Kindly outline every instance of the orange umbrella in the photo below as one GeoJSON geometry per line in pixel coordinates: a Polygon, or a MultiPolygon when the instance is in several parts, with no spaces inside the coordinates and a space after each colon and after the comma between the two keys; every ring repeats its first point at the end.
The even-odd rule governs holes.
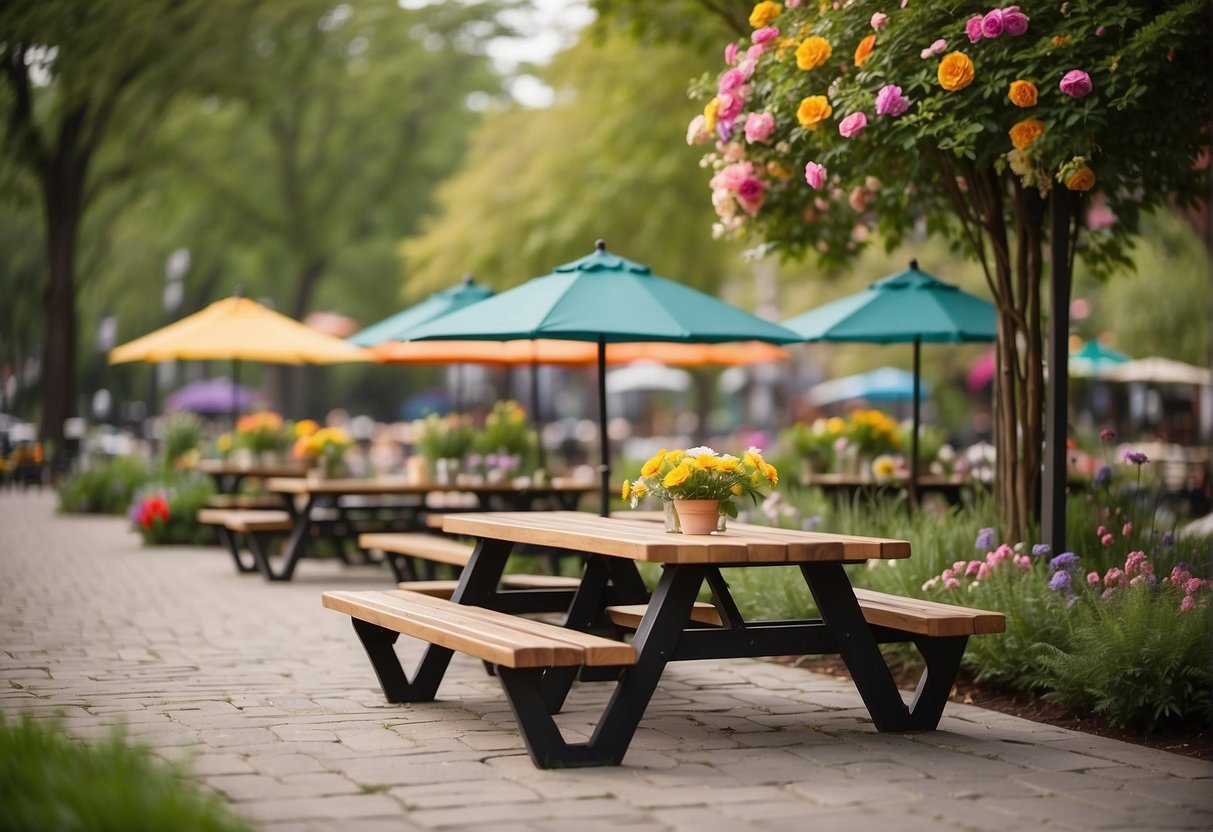
{"type": "MultiPolygon", "coordinates": [[[[390,341],[368,348],[374,360],[380,363],[478,363],[513,365],[533,363],[568,366],[591,366],[597,362],[597,345],[589,342],[538,339],[500,342],[478,341],[390,341]]],[[[692,344],[672,342],[645,342],[641,343],[612,343],[607,345],[607,363],[624,364],[643,360],[682,366],[720,365],[725,366],[742,366],[787,360],[790,354],[782,347],[758,342],[743,342],[731,344],[692,344]]]]}

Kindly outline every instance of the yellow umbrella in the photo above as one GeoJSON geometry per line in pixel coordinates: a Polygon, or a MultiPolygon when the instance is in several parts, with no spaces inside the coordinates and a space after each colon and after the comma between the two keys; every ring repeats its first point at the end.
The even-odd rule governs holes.
{"type": "Polygon", "coordinates": [[[190,316],[111,350],[108,356],[110,365],[134,361],[159,362],[173,360],[240,360],[287,364],[324,364],[370,361],[367,351],[312,328],[239,294],[214,303],[190,316]]]}
{"type": "MultiPolygon", "coordinates": [[[[285,364],[326,364],[370,361],[370,355],[364,349],[318,331],[245,297],[239,289],[235,295],[213,303],[202,310],[137,339],[114,348],[107,355],[110,364],[140,361],[155,363],[173,360],[231,360],[234,389],[238,389],[239,364],[241,360],[285,364]]],[[[232,425],[234,431],[238,410],[238,401],[233,396],[232,425]]]]}

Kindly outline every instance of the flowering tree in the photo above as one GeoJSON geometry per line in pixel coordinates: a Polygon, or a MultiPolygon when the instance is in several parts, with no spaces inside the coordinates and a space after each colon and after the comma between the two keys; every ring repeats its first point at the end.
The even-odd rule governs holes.
{"type": "Polygon", "coordinates": [[[788,0],[754,5],[740,40],[725,47],[723,73],[697,85],[708,105],[690,124],[687,141],[712,145],[708,155],[717,234],[761,243],[761,249],[792,257],[814,254],[825,266],[840,266],[876,234],[891,248],[920,226],[947,236],[981,263],[999,315],[996,399],[997,493],[1002,520],[1012,538],[1021,536],[1039,502],[1044,405],[1042,280],[1049,260],[1064,312],[1071,264],[1078,255],[1100,275],[1124,264],[1142,213],[1171,198],[1186,206],[1207,197],[1208,180],[1193,169],[1209,138],[1208,18],[1204,0],[1188,0],[1165,9],[1148,0],[1054,2],[997,8],[979,2],[941,3],[922,0],[815,2],[788,0]],[[1115,222],[1086,222],[1089,196],[1099,191],[1115,222]]]}

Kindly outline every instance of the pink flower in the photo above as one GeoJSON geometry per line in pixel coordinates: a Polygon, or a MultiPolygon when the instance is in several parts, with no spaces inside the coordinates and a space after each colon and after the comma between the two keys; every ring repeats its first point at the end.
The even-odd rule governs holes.
{"type": "Polygon", "coordinates": [[[1148,565],[1146,555],[1141,551],[1134,551],[1127,556],[1125,564],[1125,574],[1132,575],[1138,572],[1146,573],[1147,571],[1142,565],[1148,565]]]}
{"type": "Polygon", "coordinates": [[[1003,30],[1008,36],[1017,37],[1026,33],[1028,26],[1029,18],[1021,12],[1018,6],[1010,6],[1002,11],[1002,22],[1003,30]]]}
{"type": "Polygon", "coordinates": [[[1019,555],[1014,557],[1014,564],[1018,567],[1026,571],[1031,570],[1031,560],[1029,556],[1025,555],[1019,555]]]}
{"type": "Polygon", "coordinates": [[[978,568],[976,578],[980,581],[986,581],[992,572],[991,567],[987,564],[982,563],[978,568]]]}
{"type": "Polygon", "coordinates": [[[955,574],[955,570],[951,569],[944,569],[940,576],[941,580],[945,581],[952,580],[955,574]]]}
{"type": "Polygon", "coordinates": [[[1110,442],[1115,439],[1116,433],[1112,428],[1106,427],[1101,429],[1099,435],[1102,442],[1110,442]]]}
{"type": "Polygon", "coordinates": [[[1104,583],[1105,587],[1112,588],[1125,584],[1125,576],[1121,569],[1114,567],[1108,570],[1104,577],[1104,583]]]}
{"type": "Polygon", "coordinates": [[[1086,577],[1087,584],[1093,587],[1097,586],[1101,583],[1099,573],[1095,571],[1090,571],[1086,577]]]}
{"type": "MultiPolygon", "coordinates": [[[[949,589],[957,589],[960,585],[959,581],[954,578],[950,578],[944,581],[945,587],[949,589]]],[[[1186,596],[1185,599],[1190,599],[1192,596],[1186,596]]]]}
{"type": "Polygon", "coordinates": [[[732,65],[736,58],[739,48],[736,43],[730,43],[725,47],[724,56],[724,61],[726,65],[732,65]]]}
{"type": "Polygon", "coordinates": [[[751,143],[766,142],[775,128],[775,123],[773,115],[765,113],[751,113],[747,115],[744,130],[747,142],[751,143]]]}
{"type": "Polygon", "coordinates": [[[805,171],[805,180],[814,190],[819,190],[824,187],[827,175],[827,171],[824,165],[811,161],[806,164],[805,171]]]}
{"type": "Polygon", "coordinates": [[[765,44],[777,38],[781,31],[775,27],[764,27],[754,31],[751,37],[752,43],[757,44],[765,44]]]}
{"type": "Polygon", "coordinates": [[[1101,538],[1109,532],[1106,526],[1100,525],[1096,531],[1096,536],[1101,538]]]}
{"type": "Polygon", "coordinates": [[[1114,537],[1110,533],[1102,536],[1101,540],[1101,544],[1106,547],[1111,546],[1114,542],[1114,537]]]}
{"type": "Polygon", "coordinates": [[[876,112],[878,116],[885,115],[893,118],[904,114],[910,105],[910,101],[902,95],[902,91],[900,86],[890,84],[881,88],[876,97],[876,112]]]}
{"type": "Polygon", "coordinates": [[[736,193],[743,181],[753,177],[753,162],[744,161],[729,165],[720,170],[711,180],[709,184],[714,189],[723,189],[736,193]]]}
{"type": "Polygon", "coordinates": [[[959,573],[963,573],[967,566],[967,561],[961,560],[956,562],[952,566],[952,571],[959,573]]]}
{"type": "Polygon", "coordinates": [[[846,117],[839,123],[839,133],[845,138],[851,138],[858,135],[863,132],[867,125],[867,120],[866,115],[862,112],[857,112],[846,117]]]}
{"type": "Polygon", "coordinates": [[[881,12],[877,12],[871,16],[870,24],[873,29],[878,31],[883,29],[887,26],[888,20],[887,14],[881,12]]]}
{"type": "Polygon", "coordinates": [[[796,8],[802,6],[802,0],[785,0],[784,5],[787,8],[796,8]]]}
{"type": "Polygon", "coordinates": [[[852,209],[860,213],[866,209],[868,200],[868,192],[860,186],[856,186],[848,195],[848,203],[852,209]]]}
{"type": "Polygon", "coordinates": [[[1205,586],[1205,581],[1198,578],[1190,578],[1184,586],[1185,591],[1190,594],[1194,594],[1200,590],[1205,586]]]}
{"type": "Polygon", "coordinates": [[[921,59],[926,60],[944,51],[947,47],[947,41],[944,39],[937,39],[927,48],[922,50],[920,54],[921,59]]]}
{"type": "Polygon", "coordinates": [[[1194,597],[1191,595],[1185,595],[1180,604],[1179,608],[1181,612],[1188,612],[1194,609],[1196,605],[1194,597]]]}
{"type": "Polygon", "coordinates": [[[1122,537],[1128,537],[1132,533],[1133,529],[1133,524],[1130,522],[1126,522],[1122,528],[1122,537]]]}
{"type": "Polygon", "coordinates": [[[983,36],[982,25],[983,19],[981,15],[974,15],[965,23],[966,33],[971,43],[976,43],[981,40],[983,36]]]}
{"type": "Polygon", "coordinates": [[[1106,27],[1102,25],[1097,27],[1095,33],[1096,37],[1103,37],[1106,33],[1106,27]]]}
{"type": "Polygon", "coordinates": [[[744,210],[752,216],[760,209],[765,199],[766,184],[761,180],[754,177],[748,177],[741,182],[736,191],[737,198],[744,210]]]}
{"type": "Polygon", "coordinates": [[[1093,85],[1090,76],[1084,71],[1076,69],[1070,71],[1064,75],[1059,85],[1062,92],[1073,98],[1080,98],[1092,93],[1093,85]]]}
{"type": "Polygon", "coordinates": [[[1131,587],[1139,587],[1143,586],[1147,584],[1147,579],[1145,575],[1137,575],[1128,582],[1131,587]]]}
{"type": "Polygon", "coordinates": [[[965,577],[973,577],[978,574],[979,570],[983,565],[982,561],[973,560],[968,563],[965,570],[965,577]]]}
{"type": "Polygon", "coordinates": [[[987,13],[981,20],[981,32],[984,37],[989,38],[996,38],[1003,33],[1004,28],[1003,17],[1003,10],[995,9],[987,13]]]}
{"type": "Polygon", "coordinates": [[[720,105],[718,112],[718,127],[722,125],[728,125],[731,129],[733,120],[739,115],[745,105],[745,101],[743,97],[735,93],[723,92],[718,97],[720,105]]]}
{"type": "Polygon", "coordinates": [[[747,49],[746,56],[748,60],[754,61],[767,51],[767,44],[758,43],[751,46],[747,49]]]}
{"type": "Polygon", "coordinates": [[[727,71],[721,75],[718,85],[718,93],[733,93],[739,89],[745,84],[746,80],[744,73],[738,67],[727,71]]]}

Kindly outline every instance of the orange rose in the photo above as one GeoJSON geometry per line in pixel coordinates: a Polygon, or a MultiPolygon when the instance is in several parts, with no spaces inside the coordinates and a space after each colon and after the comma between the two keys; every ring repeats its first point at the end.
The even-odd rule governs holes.
{"type": "Polygon", "coordinates": [[[1052,45],[1056,48],[1064,47],[1070,43],[1072,39],[1072,35],[1060,35],[1052,37],[1051,41],[1052,45]]]}
{"type": "Polygon", "coordinates": [[[807,129],[815,129],[832,114],[832,108],[826,96],[819,95],[804,98],[798,107],[797,114],[798,122],[807,129]]]}
{"type": "Polygon", "coordinates": [[[1089,168],[1084,165],[1075,170],[1065,181],[1065,185],[1069,190],[1084,192],[1089,190],[1095,185],[1096,179],[1094,172],[1089,168]]]}
{"type": "Polygon", "coordinates": [[[1036,87],[1032,82],[1023,80],[1016,80],[1011,83],[1009,90],[1009,97],[1012,103],[1019,107],[1024,108],[1035,106],[1038,98],[1038,92],[1036,87]]]}
{"type": "Polygon", "coordinates": [[[1016,123],[1009,132],[1013,146],[1017,149],[1023,149],[1034,143],[1045,131],[1045,124],[1036,119],[1029,118],[1016,123]]]}
{"type": "Polygon", "coordinates": [[[803,70],[810,70],[824,65],[830,58],[832,54],[832,48],[827,40],[818,36],[814,36],[807,39],[796,49],[797,67],[803,70]]]}
{"type": "Polygon", "coordinates": [[[749,22],[753,29],[763,28],[781,14],[782,7],[779,3],[768,0],[764,0],[754,6],[749,18],[749,22]]]}
{"type": "Polygon", "coordinates": [[[940,85],[947,91],[958,91],[968,86],[973,80],[975,75],[974,66],[971,60],[962,52],[952,52],[943,58],[940,63],[937,74],[940,85]]]}
{"type": "Polygon", "coordinates": [[[876,34],[870,34],[863,38],[858,45],[854,54],[854,63],[856,67],[862,67],[868,59],[876,41],[876,34]]]}

